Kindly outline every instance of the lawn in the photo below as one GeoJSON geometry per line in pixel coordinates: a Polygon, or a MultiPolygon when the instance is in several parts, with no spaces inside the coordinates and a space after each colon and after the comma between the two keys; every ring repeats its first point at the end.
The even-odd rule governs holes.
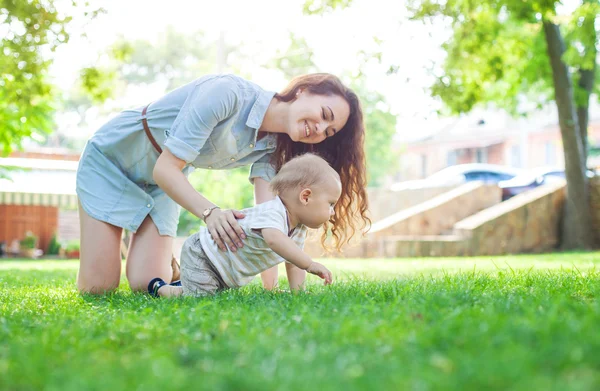
{"type": "Polygon", "coordinates": [[[132,294],[124,283],[114,294],[97,297],[79,295],[74,287],[78,262],[0,260],[0,390],[8,390],[282,390],[492,390],[600,390],[600,253],[563,254],[476,258],[393,260],[323,260],[338,277],[333,286],[323,287],[316,278],[309,276],[307,294],[265,293],[256,281],[246,288],[203,299],[156,300],[141,294],[132,294]]]}

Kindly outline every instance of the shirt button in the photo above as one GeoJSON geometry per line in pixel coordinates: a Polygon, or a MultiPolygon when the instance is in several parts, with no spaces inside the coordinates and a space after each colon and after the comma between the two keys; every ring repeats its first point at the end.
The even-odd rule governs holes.
{"type": "Polygon", "coordinates": [[[252,148],[254,147],[254,144],[250,144],[249,147],[252,148]]]}
{"type": "Polygon", "coordinates": [[[235,162],[235,158],[234,158],[229,159],[233,162],[234,160],[235,162]]]}
{"type": "Polygon", "coordinates": [[[146,205],[148,209],[149,208],[151,207],[151,204],[148,204],[146,205]]]}

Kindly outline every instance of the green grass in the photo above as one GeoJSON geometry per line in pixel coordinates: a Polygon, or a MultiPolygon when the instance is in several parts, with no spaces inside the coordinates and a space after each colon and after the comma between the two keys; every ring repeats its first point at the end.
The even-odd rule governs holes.
{"type": "Polygon", "coordinates": [[[79,295],[75,288],[77,261],[0,261],[0,390],[274,390],[401,390],[464,390],[503,389],[526,390],[600,390],[600,253],[583,253],[479,258],[392,260],[323,260],[336,273],[336,284],[326,288],[310,275],[307,294],[265,293],[256,282],[248,287],[204,299],[155,300],[140,294],[132,294],[124,282],[116,293],[98,297],[79,295]]]}

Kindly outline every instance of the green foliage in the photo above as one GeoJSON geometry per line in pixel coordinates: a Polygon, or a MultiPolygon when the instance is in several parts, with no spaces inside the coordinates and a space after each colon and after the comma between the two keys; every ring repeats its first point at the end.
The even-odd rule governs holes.
{"type": "Polygon", "coordinates": [[[32,231],[27,231],[24,238],[20,242],[20,247],[23,249],[35,249],[38,242],[38,237],[31,232],[32,231]]]}
{"type": "MultiPolygon", "coordinates": [[[[408,3],[414,20],[440,20],[446,17],[451,23],[454,33],[450,41],[443,46],[448,55],[443,65],[443,73],[439,75],[432,89],[433,96],[439,96],[454,113],[468,112],[477,104],[493,103],[513,114],[525,114],[522,104],[524,98],[540,107],[554,98],[554,85],[542,29],[542,20],[565,21],[556,19],[555,2],[542,0],[524,2],[515,0],[475,2],[460,0],[449,0],[445,2],[412,0],[408,3]]],[[[594,23],[600,9],[597,0],[583,3],[562,27],[568,49],[564,57],[574,72],[579,69],[592,69],[595,59],[596,32],[594,23]]],[[[587,102],[587,93],[576,86],[576,94],[580,94],[579,103],[587,102]]]]}
{"type": "Polygon", "coordinates": [[[360,83],[359,78],[351,85],[360,97],[365,116],[366,137],[365,138],[365,151],[367,162],[368,187],[376,187],[380,185],[385,176],[396,172],[399,153],[393,149],[393,145],[392,140],[396,131],[396,117],[390,113],[383,96],[376,92],[366,90],[360,83]]]}
{"type": "Polygon", "coordinates": [[[59,242],[57,238],[57,233],[53,234],[48,245],[48,248],[46,252],[49,255],[58,255],[62,246],[60,242],[59,242]]]}
{"type": "Polygon", "coordinates": [[[597,43],[597,38],[595,22],[600,14],[600,2],[596,1],[589,1],[584,3],[576,9],[567,25],[566,30],[565,38],[570,44],[565,52],[564,59],[566,63],[574,67],[585,69],[592,69],[596,61],[596,55],[597,51],[595,47],[597,43]]]}
{"type": "MultiPolygon", "coordinates": [[[[253,188],[248,179],[249,171],[249,167],[243,167],[231,170],[196,170],[190,174],[189,179],[193,187],[205,197],[224,209],[241,209],[253,206],[254,195],[253,188]]],[[[198,231],[202,221],[187,210],[182,210],[179,221],[178,230],[178,236],[187,236],[198,231]]]]}
{"type": "MultiPolygon", "coordinates": [[[[491,103],[515,115],[526,114],[521,103],[526,99],[537,107],[542,106],[554,97],[553,82],[544,37],[541,31],[542,18],[560,23],[568,46],[563,60],[571,67],[575,88],[576,103],[585,108],[589,94],[577,85],[578,78],[576,71],[580,69],[592,69],[596,59],[597,30],[600,7],[598,0],[584,0],[571,16],[557,19],[555,7],[557,2],[553,0],[524,1],[518,0],[491,0],[478,2],[467,0],[411,0],[406,3],[414,20],[427,20],[433,23],[450,23],[455,34],[444,46],[447,56],[443,66],[443,70],[432,87],[432,95],[440,98],[454,114],[468,112],[477,104],[491,103]]],[[[353,0],[306,0],[304,7],[305,13],[321,14],[350,6],[353,0]]],[[[599,92],[598,86],[596,82],[595,92],[599,92]]]]}
{"type": "Polygon", "coordinates": [[[303,7],[303,12],[310,15],[319,14],[329,13],[338,9],[342,9],[347,7],[352,4],[353,0],[306,0],[303,7]]]}
{"type": "Polygon", "coordinates": [[[114,96],[114,86],[116,75],[114,71],[102,69],[95,67],[88,67],[82,69],[80,72],[80,83],[83,90],[87,92],[93,103],[99,104],[105,101],[105,100],[114,96]]]}
{"type": "Polygon", "coordinates": [[[68,240],[64,246],[66,252],[77,251],[81,250],[80,249],[80,242],[78,239],[74,239],[69,241],[68,240]]]}
{"type": "Polygon", "coordinates": [[[393,145],[392,140],[396,130],[396,117],[387,111],[375,108],[367,114],[365,123],[367,131],[365,145],[367,160],[368,182],[368,187],[376,187],[382,184],[382,181],[386,175],[395,173],[398,167],[399,153],[393,150],[393,145]]]}
{"type": "Polygon", "coordinates": [[[77,261],[0,261],[0,333],[1,347],[0,390],[121,390],[125,389],[288,390],[413,390],[595,390],[600,383],[599,362],[600,286],[599,253],[570,254],[458,259],[422,259],[417,262],[396,260],[322,260],[339,277],[332,286],[323,287],[317,277],[308,276],[308,294],[297,294],[264,292],[257,281],[243,289],[224,292],[213,297],[155,300],[144,294],[132,294],[124,283],[116,293],[99,296],[80,295],[76,289],[77,261]]]}
{"type": "MultiPolygon", "coordinates": [[[[0,42],[0,117],[2,128],[0,132],[0,154],[7,155],[12,149],[20,147],[22,139],[31,137],[39,141],[43,140],[46,134],[52,131],[53,125],[52,115],[55,105],[55,90],[47,76],[50,63],[47,53],[55,51],[57,47],[69,41],[67,26],[72,18],[57,8],[54,0],[0,0],[0,25],[5,32],[0,42]]],[[[89,11],[87,2],[82,8],[85,18],[94,18],[101,10],[89,11]]],[[[78,7],[78,2],[71,2],[72,8],[78,7]]]]}
{"type": "MultiPolygon", "coordinates": [[[[596,1],[585,1],[574,13],[566,29],[565,40],[570,43],[563,57],[565,63],[577,70],[581,70],[594,71],[596,67],[597,45],[596,21],[600,12],[600,2],[596,1]]],[[[575,88],[574,93],[575,101],[578,107],[588,107],[589,93],[585,88],[575,88]]],[[[581,72],[573,72],[573,81],[574,85],[579,86],[581,76],[581,72]]],[[[600,83],[596,81],[592,92],[599,93],[599,89],[600,83]]],[[[595,72],[597,78],[600,73],[595,72]]]]}
{"type": "Polygon", "coordinates": [[[318,69],[313,60],[314,54],[313,50],[308,45],[305,39],[290,32],[290,44],[285,50],[279,51],[274,59],[267,64],[267,67],[280,70],[286,77],[289,80],[297,76],[310,73],[318,72],[318,69]]]}
{"type": "Polygon", "coordinates": [[[168,91],[190,82],[205,74],[217,71],[215,64],[218,55],[225,62],[234,48],[223,43],[221,52],[217,52],[214,42],[207,40],[204,32],[198,31],[192,34],[185,34],[176,30],[173,26],[169,26],[164,34],[160,35],[157,41],[138,40],[130,41],[122,38],[115,43],[110,50],[114,59],[116,71],[125,82],[135,84],[152,83],[158,81],[167,81],[166,91],[168,91]]]}

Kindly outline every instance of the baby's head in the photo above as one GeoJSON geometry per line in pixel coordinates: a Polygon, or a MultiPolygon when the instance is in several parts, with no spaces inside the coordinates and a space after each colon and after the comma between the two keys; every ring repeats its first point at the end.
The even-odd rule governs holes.
{"type": "Polygon", "coordinates": [[[334,213],[333,207],[341,195],[341,182],[338,173],[323,159],[314,154],[306,153],[291,160],[282,166],[280,170],[270,183],[271,190],[280,197],[290,213],[297,217],[300,223],[312,228],[318,228],[329,220],[334,213]]]}

